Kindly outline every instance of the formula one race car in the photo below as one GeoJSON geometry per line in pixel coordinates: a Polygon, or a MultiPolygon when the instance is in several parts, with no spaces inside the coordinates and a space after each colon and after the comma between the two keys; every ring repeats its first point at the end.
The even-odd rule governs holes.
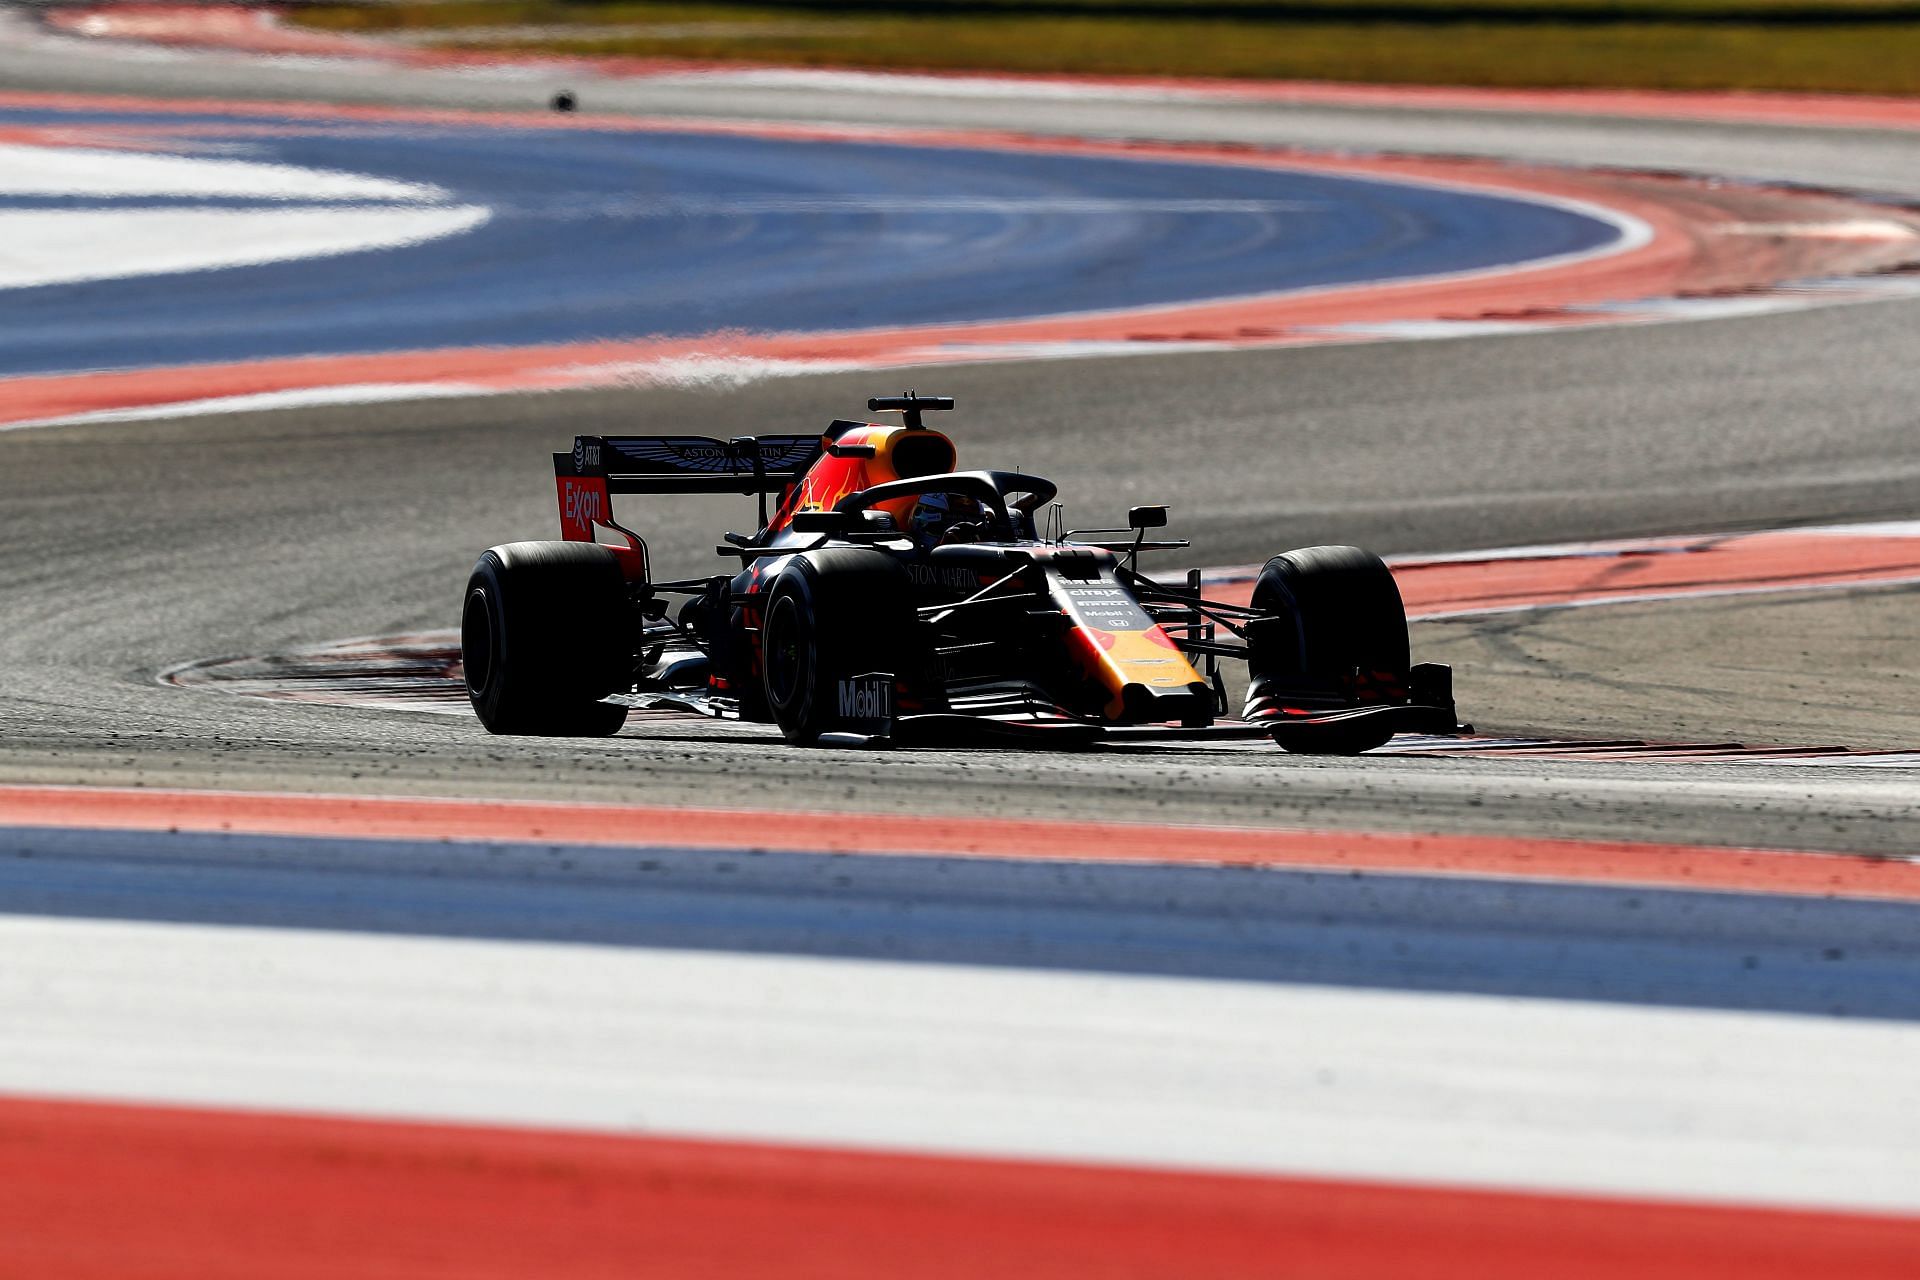
{"type": "Polygon", "coordinates": [[[1189,545],[1146,536],[1166,524],[1166,507],[1133,507],[1127,529],[1066,530],[1054,483],[1026,473],[956,469],[952,440],[923,424],[925,411],[952,409],[952,399],[909,395],[869,400],[870,410],[901,413],[899,426],[836,420],[823,435],[577,437],[571,453],[554,455],[563,541],[498,545],[482,555],[468,583],[461,628],[465,683],[479,719],[495,734],[608,735],[620,729],[632,705],[775,723],[792,743],[845,745],[1016,738],[1066,746],[1096,739],[1261,736],[1299,753],[1352,754],[1384,744],[1395,732],[1458,733],[1447,666],[1410,663],[1406,617],[1392,573],[1377,557],[1353,547],[1314,547],[1273,557],[1260,572],[1248,605],[1203,599],[1197,570],[1163,583],[1139,570],[1140,555],[1189,545]],[[671,582],[652,578],[646,540],[613,519],[613,493],[757,493],[760,524],[752,536],[728,533],[716,551],[739,562],[738,572],[671,582]],[[1221,658],[1246,660],[1250,685],[1241,721],[1229,721],[1221,658]]]}

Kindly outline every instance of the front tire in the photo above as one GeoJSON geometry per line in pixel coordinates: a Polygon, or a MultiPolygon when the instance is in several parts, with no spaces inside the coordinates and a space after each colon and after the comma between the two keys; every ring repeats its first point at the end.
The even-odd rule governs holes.
{"type": "MultiPolygon", "coordinates": [[[[1410,669],[1410,647],[1403,603],[1390,569],[1374,554],[1351,546],[1321,546],[1288,552],[1270,559],[1263,568],[1250,601],[1255,609],[1279,621],[1256,630],[1250,638],[1247,719],[1271,718],[1277,706],[1326,700],[1330,706],[1364,704],[1360,690],[1396,691],[1404,700],[1410,669]]],[[[1305,754],[1352,755],[1383,745],[1393,732],[1380,726],[1331,724],[1289,738],[1288,750],[1305,754]]]]}
{"type": "Polygon", "coordinates": [[[768,710],[788,741],[807,746],[840,723],[835,700],[837,681],[872,672],[893,672],[896,684],[916,678],[924,665],[910,581],[903,566],[883,552],[864,549],[829,549],[810,553],[785,567],[769,589],[761,614],[760,653],[762,688],[768,710]]]}
{"type": "Polygon", "coordinates": [[[615,556],[604,547],[579,542],[523,542],[494,547],[483,554],[469,578],[462,616],[462,658],[467,691],[477,716],[490,732],[503,735],[602,737],[616,733],[624,723],[628,708],[601,700],[631,687],[633,666],[626,581],[615,556]]]}

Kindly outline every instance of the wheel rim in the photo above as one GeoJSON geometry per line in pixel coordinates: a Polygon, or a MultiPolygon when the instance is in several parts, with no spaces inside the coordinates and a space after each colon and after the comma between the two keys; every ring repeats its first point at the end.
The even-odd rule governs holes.
{"type": "Polygon", "coordinates": [[[483,589],[475,588],[468,596],[463,612],[461,632],[462,660],[465,679],[471,693],[484,695],[488,688],[494,664],[492,619],[487,596],[483,589]]]}
{"type": "Polygon", "coordinates": [[[783,596],[775,601],[768,614],[763,633],[763,657],[769,701],[779,708],[791,707],[798,701],[803,685],[806,666],[806,641],[797,606],[791,596],[783,596]]]}

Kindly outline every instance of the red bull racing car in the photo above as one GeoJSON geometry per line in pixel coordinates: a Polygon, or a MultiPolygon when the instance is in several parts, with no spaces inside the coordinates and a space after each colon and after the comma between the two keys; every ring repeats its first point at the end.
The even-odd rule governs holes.
{"type": "Polygon", "coordinates": [[[1140,569],[1141,555],[1189,545],[1148,535],[1166,524],[1166,507],[1133,507],[1127,529],[1067,530],[1055,485],[1032,474],[958,469],[952,439],[924,424],[924,413],[953,408],[951,398],[909,395],[869,400],[869,410],[902,415],[898,423],[835,421],[824,433],[719,439],[697,436],[577,437],[571,452],[554,456],[563,541],[499,545],[482,554],[467,587],[461,627],[464,680],[479,719],[495,734],[609,735],[639,706],[772,723],[794,744],[856,745],[1012,738],[1067,745],[1105,739],[1263,736],[1296,753],[1352,754],[1381,745],[1397,732],[1458,733],[1448,667],[1410,662],[1406,619],[1393,575],[1377,557],[1353,547],[1315,547],[1274,556],[1261,570],[1248,604],[1204,598],[1197,570],[1163,581],[1140,569]],[[656,580],[644,537],[614,519],[613,494],[758,494],[759,524],[753,535],[728,533],[716,550],[739,567],[707,578],[656,580]],[[1239,720],[1230,720],[1222,659],[1247,662],[1247,696],[1239,720]]]}

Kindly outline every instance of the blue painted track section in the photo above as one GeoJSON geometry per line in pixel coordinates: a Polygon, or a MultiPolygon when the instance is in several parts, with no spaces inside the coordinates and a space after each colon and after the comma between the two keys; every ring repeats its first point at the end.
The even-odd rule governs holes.
{"type": "MultiPolygon", "coordinates": [[[[186,153],[338,170],[442,187],[451,203],[488,206],[494,216],[477,230],[421,244],[284,263],[0,291],[0,376],[265,358],[698,335],[717,331],[798,332],[1017,319],[1484,269],[1598,248],[1620,236],[1615,225],[1566,209],[1496,196],[1250,167],[1042,153],[608,130],[360,123],[21,109],[0,111],[0,125],[193,125],[186,153]],[[263,122],[285,128],[269,137],[251,131],[263,122]]],[[[0,209],[234,207],[234,202],[152,197],[0,197],[0,209]]]]}
{"type": "Polygon", "coordinates": [[[41,915],[989,966],[1920,1021],[1920,904],[1396,874],[763,851],[371,840],[3,828],[0,850],[27,849],[32,856],[0,857],[0,898],[15,912],[41,915]]]}

